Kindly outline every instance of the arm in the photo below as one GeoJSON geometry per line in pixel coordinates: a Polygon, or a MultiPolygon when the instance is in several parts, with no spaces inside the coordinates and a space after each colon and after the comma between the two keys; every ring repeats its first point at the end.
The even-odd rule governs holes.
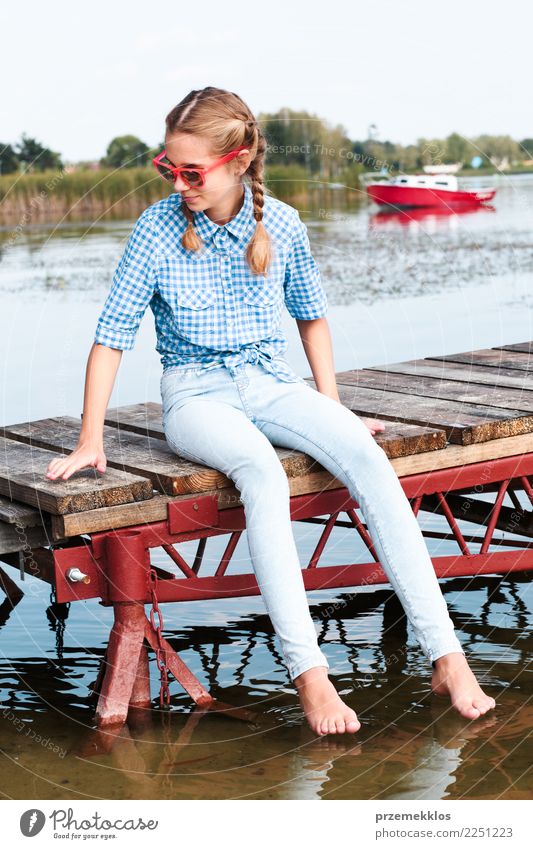
{"type": "Polygon", "coordinates": [[[105,415],[116,377],[121,361],[123,351],[98,344],[94,342],[87,361],[83,416],[79,440],[79,444],[86,444],[103,449],[103,431],[105,415]]]}
{"type": "Polygon", "coordinates": [[[302,342],[318,391],[340,402],[339,396],[336,384],[332,344],[328,321],[326,317],[310,320],[296,320],[302,342]]]}
{"type": "Polygon", "coordinates": [[[90,466],[96,467],[98,471],[104,472],[106,468],[106,461],[103,444],[103,432],[105,415],[122,356],[122,350],[116,349],[93,343],[87,362],[84,398],[83,419],[77,448],[67,457],[55,458],[48,466],[46,477],[53,480],[59,477],[66,480],[77,470],[90,466]]]}
{"type": "Polygon", "coordinates": [[[328,300],[322,284],[320,272],[312,254],[306,227],[295,209],[292,224],[292,246],[288,257],[284,281],[285,303],[289,313],[296,320],[302,342],[318,391],[340,402],[336,385],[331,336],[326,315],[328,308],[328,300]]]}
{"type": "MultiPolygon", "coordinates": [[[[296,319],[305,352],[310,365],[317,388],[319,392],[341,403],[336,382],[331,336],[326,316],[328,305],[327,297],[321,282],[320,272],[311,252],[309,240],[305,226],[296,213],[293,225],[293,238],[292,249],[288,260],[285,277],[285,303],[291,316],[296,319]]],[[[385,425],[379,419],[361,418],[372,434],[385,430],[385,425]]]]}
{"type": "Polygon", "coordinates": [[[83,418],[77,448],[67,457],[56,458],[49,465],[46,475],[50,480],[60,476],[66,481],[76,470],[93,465],[102,473],[107,468],[103,445],[103,434],[105,415],[120,363],[123,351],[132,349],[140,322],[153,294],[155,286],[156,241],[151,215],[145,211],[138,219],[113,277],[113,282],[97,324],[94,341],[88,359],[86,371],[83,418]]]}
{"type": "MultiPolygon", "coordinates": [[[[331,336],[327,319],[325,317],[312,320],[296,320],[306,355],[309,362],[318,391],[323,394],[341,403],[336,382],[331,336]]],[[[379,419],[360,417],[373,435],[386,429],[384,423],[379,419]]]]}

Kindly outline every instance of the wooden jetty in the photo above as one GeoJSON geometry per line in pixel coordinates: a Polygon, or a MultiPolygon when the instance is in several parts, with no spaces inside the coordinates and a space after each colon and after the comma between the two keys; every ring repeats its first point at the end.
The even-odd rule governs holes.
{"type": "MultiPolygon", "coordinates": [[[[52,457],[70,453],[77,445],[81,420],[65,417],[5,425],[1,436],[0,485],[0,561],[49,584],[57,604],[93,598],[114,609],[115,622],[94,689],[98,727],[125,722],[129,708],[151,706],[147,648],[154,649],[160,674],[160,705],[169,704],[169,670],[198,706],[246,715],[213,699],[164,638],[160,603],[255,595],[260,593],[253,573],[227,574],[233,553],[245,526],[244,509],[232,481],[221,472],[180,458],[167,445],[162,427],[160,403],[148,402],[108,410],[104,432],[104,446],[109,465],[103,476],[92,467],[75,473],[67,482],[44,477],[52,457]],[[228,542],[217,568],[206,573],[202,559],[208,537],[228,534],[228,542]],[[149,550],[160,547],[167,553],[176,570],[170,571],[151,565],[149,550]],[[179,542],[199,540],[193,563],[188,563],[179,551],[179,542]]],[[[533,486],[533,341],[337,373],[340,401],[357,415],[382,419],[388,427],[374,437],[390,458],[415,514],[437,513],[448,522],[446,532],[424,531],[426,537],[455,540],[457,553],[432,558],[438,578],[533,569],[533,486]],[[458,523],[469,522],[469,533],[458,523]]],[[[367,529],[345,487],[309,455],[278,447],[277,453],[290,482],[292,520],[324,525],[318,542],[302,573],[307,590],[387,583],[367,529]],[[369,562],[321,567],[320,559],[335,526],[352,527],[368,548],[369,562]]],[[[11,606],[23,597],[22,587],[1,567],[0,581],[11,606]]]]}

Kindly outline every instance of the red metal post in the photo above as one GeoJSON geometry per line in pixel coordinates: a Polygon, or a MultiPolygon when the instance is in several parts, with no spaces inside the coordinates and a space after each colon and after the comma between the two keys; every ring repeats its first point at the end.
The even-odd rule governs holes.
{"type": "Polygon", "coordinates": [[[114,606],[115,621],[111,632],[106,661],[106,667],[96,711],[96,718],[99,727],[125,722],[136,679],[144,636],[146,618],[143,604],[117,602],[114,606]]]}

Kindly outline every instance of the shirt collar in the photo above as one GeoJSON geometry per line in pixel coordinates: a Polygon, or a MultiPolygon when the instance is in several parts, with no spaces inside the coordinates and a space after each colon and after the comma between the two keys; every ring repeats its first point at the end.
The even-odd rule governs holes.
{"type": "Polygon", "coordinates": [[[240,209],[233,219],[223,226],[218,225],[207,216],[203,210],[193,212],[194,219],[193,224],[194,228],[200,237],[206,242],[210,241],[217,232],[225,230],[232,234],[238,240],[242,240],[250,234],[255,222],[253,215],[253,202],[251,188],[244,182],[244,200],[240,209]]]}

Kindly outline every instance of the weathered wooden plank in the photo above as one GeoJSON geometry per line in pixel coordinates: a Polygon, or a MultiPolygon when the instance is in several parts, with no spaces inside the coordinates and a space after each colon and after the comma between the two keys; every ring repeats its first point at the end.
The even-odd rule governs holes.
{"type": "Polygon", "coordinates": [[[533,393],[526,390],[495,386],[488,387],[484,384],[478,384],[474,382],[440,379],[434,377],[406,375],[361,369],[356,372],[343,372],[338,375],[337,384],[352,385],[382,391],[387,391],[419,397],[437,398],[445,401],[460,402],[465,405],[485,406],[499,408],[504,416],[506,411],[533,413],[533,393]]]}
{"type": "Polygon", "coordinates": [[[10,524],[16,524],[26,527],[32,527],[42,525],[42,516],[38,510],[20,502],[12,501],[8,497],[0,496],[0,521],[10,524]]]}
{"type": "Polygon", "coordinates": [[[162,403],[146,401],[133,404],[109,408],[106,412],[104,423],[112,427],[118,427],[122,430],[135,432],[142,435],[157,436],[164,438],[164,434],[162,422],[162,403]]]}
{"type": "Polygon", "coordinates": [[[446,362],[425,358],[396,363],[384,364],[380,366],[372,366],[367,370],[391,373],[418,376],[432,377],[451,381],[470,382],[491,386],[508,387],[533,391],[533,372],[518,371],[514,369],[500,368],[486,365],[482,366],[474,366],[464,363],[446,362]]]}
{"type": "Polygon", "coordinates": [[[448,362],[453,362],[466,363],[479,366],[482,365],[515,369],[522,371],[533,371],[533,358],[526,353],[516,352],[510,352],[504,349],[481,349],[472,351],[440,356],[434,356],[430,359],[448,362]]]}
{"type": "Polygon", "coordinates": [[[47,513],[61,514],[99,508],[105,506],[149,499],[154,494],[151,482],[144,478],[139,478],[119,470],[108,469],[103,476],[92,467],[76,472],[68,481],[58,480],[53,481],[45,477],[47,467],[57,454],[34,445],[29,446],[22,442],[0,437],[0,494],[39,508],[47,513]]]}
{"type": "Polygon", "coordinates": [[[517,343],[501,346],[494,346],[492,350],[497,350],[514,351],[529,354],[533,354],[533,341],[529,341],[521,343],[517,343]]]}
{"type": "MultiPolygon", "coordinates": [[[[430,450],[436,450],[446,446],[446,433],[441,428],[430,428],[407,424],[403,422],[392,422],[386,426],[386,431],[375,435],[376,440],[384,450],[389,458],[399,457],[430,450]]],[[[110,410],[105,422],[110,425],[119,426],[121,430],[127,430],[146,435],[159,435],[164,439],[164,433],[161,421],[161,405],[150,402],[143,404],[128,405],[110,410]]],[[[284,460],[289,449],[279,448],[278,453],[280,460],[284,460]]],[[[306,472],[297,469],[293,475],[287,466],[286,470],[289,477],[293,477],[297,473],[306,472]]],[[[291,456],[296,456],[299,452],[290,451],[291,456]]]]}
{"type": "Polygon", "coordinates": [[[380,445],[391,460],[396,458],[409,456],[430,451],[440,450],[446,447],[447,439],[444,429],[416,425],[395,421],[385,422],[386,430],[375,434],[374,439],[380,445]]]}
{"type": "Polygon", "coordinates": [[[440,469],[452,468],[506,457],[517,456],[533,452],[533,434],[529,433],[523,435],[513,436],[496,440],[463,446],[463,445],[448,445],[445,450],[396,459],[391,461],[394,468],[399,477],[415,474],[436,471],[440,469]]]}
{"type": "Polygon", "coordinates": [[[41,526],[23,528],[16,524],[0,522],[0,561],[2,556],[13,552],[28,551],[39,546],[44,546],[48,545],[52,542],[53,532],[50,521],[47,519],[42,522],[41,526]]]}
{"type": "Polygon", "coordinates": [[[479,405],[467,405],[463,403],[432,398],[414,397],[398,393],[349,386],[341,383],[338,388],[341,402],[358,415],[363,416],[404,421],[408,423],[444,429],[450,442],[464,445],[512,436],[533,431],[533,416],[526,414],[519,410],[505,410],[479,405]]]}

